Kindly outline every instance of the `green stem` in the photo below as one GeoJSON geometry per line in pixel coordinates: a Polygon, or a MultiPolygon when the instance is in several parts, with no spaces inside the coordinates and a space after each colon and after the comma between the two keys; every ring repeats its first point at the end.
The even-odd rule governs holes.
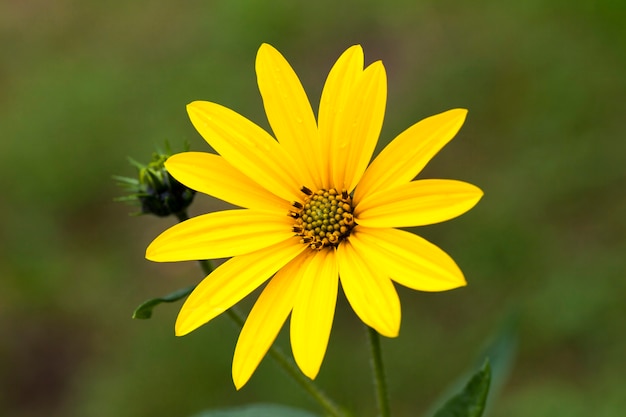
{"type": "MultiPolygon", "coordinates": [[[[302,374],[294,361],[290,359],[278,348],[272,345],[269,350],[270,355],[288,375],[292,377],[313,399],[317,401],[324,410],[332,417],[343,417],[344,415],[334,402],[312,381],[302,374]]],[[[234,306],[225,312],[231,320],[241,329],[245,322],[243,315],[236,310],[234,306]]],[[[209,275],[214,269],[210,260],[199,260],[199,263],[205,275],[209,275]]],[[[189,218],[185,210],[175,215],[181,222],[189,218]]]]}
{"type": "Polygon", "coordinates": [[[384,369],[382,358],[382,353],[380,345],[380,337],[377,331],[367,326],[368,332],[368,337],[370,344],[371,358],[374,375],[374,382],[376,391],[378,408],[379,412],[379,417],[391,417],[388,399],[388,395],[384,369]]]}
{"type": "Polygon", "coordinates": [[[181,212],[175,213],[175,215],[179,221],[180,222],[182,222],[189,219],[189,218],[188,214],[186,210],[182,210],[181,212]]]}
{"type": "Polygon", "coordinates": [[[324,410],[332,417],[342,417],[345,415],[332,400],[312,381],[302,374],[295,363],[290,359],[277,347],[272,346],[269,351],[270,356],[282,367],[284,371],[296,381],[313,399],[317,401],[324,410]]]}
{"type": "MultiPolygon", "coordinates": [[[[329,415],[333,417],[343,417],[344,415],[333,401],[316,385],[309,379],[300,372],[296,364],[283,353],[279,348],[272,345],[269,350],[269,354],[279,365],[290,376],[312,397],[324,408],[329,415]]],[[[242,315],[233,307],[226,312],[231,319],[240,327],[243,327],[245,321],[242,315]]]]}

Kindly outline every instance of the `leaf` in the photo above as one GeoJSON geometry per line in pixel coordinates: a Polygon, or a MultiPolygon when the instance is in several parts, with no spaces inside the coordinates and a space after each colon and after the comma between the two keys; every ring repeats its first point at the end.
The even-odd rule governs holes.
{"type": "Polygon", "coordinates": [[[320,417],[305,410],[279,405],[271,404],[254,404],[246,406],[225,409],[205,411],[195,415],[192,417],[320,417]]]}
{"type": "Polygon", "coordinates": [[[494,400],[507,380],[513,365],[516,355],[518,340],[517,334],[518,322],[518,313],[513,310],[505,319],[496,333],[488,341],[477,357],[475,364],[465,373],[451,384],[439,397],[424,415],[431,416],[455,393],[459,392],[467,380],[484,362],[486,357],[489,361],[489,365],[491,369],[491,379],[489,391],[490,395],[486,405],[484,415],[487,415],[494,400]]]}
{"type": "Polygon", "coordinates": [[[482,354],[478,358],[488,358],[492,372],[491,378],[490,393],[485,415],[487,415],[495,398],[497,398],[502,388],[507,381],[514,364],[517,352],[518,340],[518,313],[514,311],[505,319],[499,330],[485,347],[482,354]]]}
{"type": "Polygon", "coordinates": [[[189,287],[183,288],[173,292],[165,296],[151,299],[143,303],[134,310],[132,318],[135,319],[147,319],[151,318],[153,310],[156,306],[162,303],[169,303],[177,301],[189,295],[193,290],[196,286],[191,286],[189,287]]]}
{"type": "Polygon", "coordinates": [[[491,379],[491,371],[488,359],[481,370],[473,376],[462,391],[450,399],[433,417],[478,417],[482,416],[485,407],[491,379]]]}

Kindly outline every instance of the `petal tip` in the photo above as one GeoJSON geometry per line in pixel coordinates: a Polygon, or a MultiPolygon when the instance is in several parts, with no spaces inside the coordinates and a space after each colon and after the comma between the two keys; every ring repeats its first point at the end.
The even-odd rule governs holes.
{"type": "Polygon", "coordinates": [[[245,385],[247,381],[244,382],[240,381],[238,381],[233,375],[233,382],[236,389],[238,391],[245,385]]]}
{"type": "Polygon", "coordinates": [[[396,322],[392,323],[388,323],[382,326],[378,324],[374,330],[384,337],[393,338],[398,337],[400,328],[400,319],[396,322]]]}
{"type": "Polygon", "coordinates": [[[464,123],[467,117],[468,111],[468,109],[462,108],[455,108],[449,110],[442,113],[440,114],[446,114],[450,116],[454,119],[458,119],[458,127],[457,132],[461,127],[464,123]]]}
{"type": "Polygon", "coordinates": [[[169,228],[158,236],[150,243],[146,249],[145,254],[145,258],[150,261],[155,262],[176,262],[182,260],[175,255],[172,255],[172,249],[171,242],[168,238],[169,232],[169,228]]]}
{"type": "Polygon", "coordinates": [[[197,107],[203,102],[199,100],[198,100],[194,100],[186,105],[186,108],[189,112],[189,110],[197,107]]]}
{"type": "Polygon", "coordinates": [[[484,195],[484,191],[480,188],[472,184],[470,184],[473,188],[473,196],[474,202],[472,206],[470,207],[472,208],[481,200],[484,195]]]}
{"type": "Polygon", "coordinates": [[[241,366],[236,366],[238,361],[234,357],[232,368],[232,377],[233,383],[237,391],[238,391],[245,386],[252,376],[252,372],[243,372],[243,369],[241,369],[241,366]]]}
{"type": "Polygon", "coordinates": [[[382,60],[377,60],[369,65],[365,70],[373,71],[372,72],[376,75],[374,76],[379,77],[386,81],[386,70],[382,60]]]}
{"type": "Polygon", "coordinates": [[[193,123],[193,116],[200,117],[203,112],[209,112],[213,110],[215,106],[219,106],[214,103],[207,101],[197,100],[187,104],[186,109],[188,114],[192,120],[193,123]]]}
{"type": "Polygon", "coordinates": [[[449,289],[451,290],[464,287],[468,285],[464,275],[462,271],[459,269],[455,275],[456,275],[454,280],[451,284],[449,289]]]}
{"type": "Polygon", "coordinates": [[[262,57],[267,54],[275,52],[279,52],[273,46],[267,43],[262,43],[259,48],[257,52],[257,56],[256,57],[257,61],[262,57]]]}
{"type": "Polygon", "coordinates": [[[382,335],[389,338],[394,338],[398,337],[399,333],[399,329],[391,329],[385,333],[381,333],[381,335],[382,335]]]}
{"type": "Polygon", "coordinates": [[[164,163],[164,168],[165,166],[166,171],[170,172],[172,165],[173,167],[173,162],[175,165],[176,159],[172,159],[175,158],[173,157],[180,154],[176,154],[169,157],[168,158],[164,163]]]}
{"type": "Polygon", "coordinates": [[[175,327],[175,331],[174,333],[176,337],[180,337],[184,336],[190,332],[187,332],[183,331],[177,327],[175,327]]]}
{"type": "Polygon", "coordinates": [[[158,239],[158,238],[149,244],[149,245],[146,249],[145,254],[145,258],[148,260],[155,262],[159,262],[158,252],[158,248],[157,244],[155,244],[158,239]]]}
{"type": "Polygon", "coordinates": [[[347,48],[345,52],[358,53],[363,54],[363,49],[361,45],[359,44],[355,44],[347,48]]]}
{"type": "Polygon", "coordinates": [[[339,59],[340,60],[343,58],[349,59],[353,58],[353,57],[357,59],[357,62],[360,62],[361,70],[363,66],[364,56],[364,52],[362,46],[359,44],[355,44],[346,49],[341,55],[339,59]]]}
{"type": "Polygon", "coordinates": [[[320,368],[320,366],[312,366],[309,364],[298,364],[299,367],[304,375],[308,377],[309,379],[314,380],[317,376],[319,372],[320,368]]]}
{"type": "Polygon", "coordinates": [[[189,297],[179,312],[174,326],[175,334],[178,337],[187,335],[199,327],[207,321],[200,321],[197,316],[197,314],[195,318],[193,313],[194,309],[192,308],[186,308],[186,305],[189,301],[189,297]]]}
{"type": "Polygon", "coordinates": [[[175,326],[175,336],[179,337],[184,336],[188,334],[192,331],[197,327],[190,326],[186,320],[181,320],[179,315],[179,319],[177,319],[175,326]]]}

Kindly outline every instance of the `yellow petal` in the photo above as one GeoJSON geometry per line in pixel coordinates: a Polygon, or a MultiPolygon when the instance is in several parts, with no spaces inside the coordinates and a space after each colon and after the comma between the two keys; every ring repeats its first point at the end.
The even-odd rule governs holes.
{"type": "Polygon", "coordinates": [[[418,180],[376,193],[366,195],[355,208],[355,215],[356,223],[364,226],[381,228],[388,227],[407,227],[427,225],[449,220],[462,214],[469,210],[479,201],[483,194],[481,190],[475,186],[466,182],[451,180],[436,180],[418,180]]]}
{"type": "Polygon", "coordinates": [[[180,182],[190,188],[238,206],[252,209],[267,210],[286,213],[290,209],[291,203],[269,192],[236,169],[221,156],[202,152],[184,152],[172,156],[166,161],[165,166],[169,173],[180,182]]]}
{"type": "Polygon", "coordinates": [[[466,285],[462,272],[451,257],[435,245],[416,235],[408,232],[396,229],[375,229],[358,226],[351,231],[350,242],[361,256],[369,262],[374,262],[396,282],[402,285],[416,290],[434,292],[448,290],[466,285]]]}
{"type": "Polygon", "coordinates": [[[324,183],[324,188],[330,188],[332,180],[332,173],[338,170],[335,165],[343,162],[343,158],[335,152],[342,138],[338,129],[341,125],[341,120],[346,109],[353,104],[349,102],[352,90],[363,73],[364,58],[362,49],[360,45],[354,45],[345,51],[336,62],[329,73],[322,92],[318,115],[319,137],[323,163],[324,183]]]}
{"type": "Polygon", "coordinates": [[[177,224],[160,234],[148,247],[146,251],[146,258],[153,261],[160,262],[212,259],[236,256],[256,251],[290,239],[294,234],[292,230],[293,222],[291,218],[283,213],[275,213],[245,209],[239,209],[215,212],[198,216],[177,224]]]}
{"type": "Polygon", "coordinates": [[[380,267],[382,265],[376,257],[368,259],[360,254],[352,244],[350,240],[341,243],[337,250],[337,258],[341,283],[347,299],[355,312],[363,322],[381,334],[388,337],[396,337],[399,331],[401,318],[400,302],[397,293],[393,284],[380,267]]]}
{"type": "Polygon", "coordinates": [[[453,109],[425,119],[415,124],[403,132],[384,148],[366,170],[355,191],[355,202],[359,202],[365,193],[372,194],[381,190],[388,189],[410,181],[415,178],[424,167],[456,134],[464,122],[467,113],[466,109],[453,109]]]}
{"type": "Polygon", "coordinates": [[[237,389],[245,385],[252,375],[276,338],[293,307],[293,303],[300,283],[302,262],[312,253],[306,250],[282,268],[270,281],[259,297],[251,311],[241,331],[235,350],[232,367],[233,380],[237,389]]]}
{"type": "Polygon", "coordinates": [[[378,61],[366,68],[349,96],[349,104],[337,120],[338,125],[336,131],[338,138],[334,143],[333,153],[340,157],[334,167],[335,171],[333,174],[334,186],[351,192],[360,180],[371,158],[380,134],[385,112],[387,89],[386,73],[382,61],[378,61]]]}
{"type": "Polygon", "coordinates": [[[297,161],[296,168],[300,170],[301,178],[305,179],[302,185],[306,185],[310,188],[321,188],[321,152],[318,137],[317,124],[309,101],[298,77],[284,57],[274,48],[267,44],[263,44],[258,51],[256,62],[257,79],[268,120],[277,139],[289,154],[297,161]]]}
{"type": "Polygon", "coordinates": [[[299,243],[298,238],[292,238],[286,241],[273,245],[252,253],[232,258],[217,268],[201,282],[190,295],[179,312],[175,327],[175,333],[179,336],[185,335],[211,320],[241,300],[299,254],[308,247],[299,243]]]}
{"type": "Polygon", "coordinates": [[[294,304],[290,326],[290,336],[292,349],[296,363],[305,375],[312,379],[317,376],[326,351],[334,315],[338,286],[338,269],[334,250],[322,250],[314,253],[313,255],[303,267],[301,282],[294,304]]]}
{"type": "Polygon", "coordinates": [[[291,157],[279,143],[261,128],[244,117],[233,111],[216,103],[197,101],[187,105],[188,114],[195,128],[212,147],[234,167],[269,191],[288,201],[294,201],[301,198],[300,190],[303,184],[304,179],[298,177],[295,163],[291,157]]]}

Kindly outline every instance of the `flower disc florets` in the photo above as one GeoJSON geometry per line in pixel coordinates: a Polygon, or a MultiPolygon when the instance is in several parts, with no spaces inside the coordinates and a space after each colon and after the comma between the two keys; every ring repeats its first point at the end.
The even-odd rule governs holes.
{"type": "Polygon", "coordinates": [[[352,199],[346,190],[339,192],[333,188],[328,190],[320,189],[315,192],[303,186],[302,191],[305,195],[303,203],[297,202],[293,203],[294,210],[289,213],[295,220],[293,231],[303,238],[299,241],[313,249],[320,250],[325,247],[336,246],[344,239],[348,237],[351,230],[355,225],[353,214],[352,199]]]}

